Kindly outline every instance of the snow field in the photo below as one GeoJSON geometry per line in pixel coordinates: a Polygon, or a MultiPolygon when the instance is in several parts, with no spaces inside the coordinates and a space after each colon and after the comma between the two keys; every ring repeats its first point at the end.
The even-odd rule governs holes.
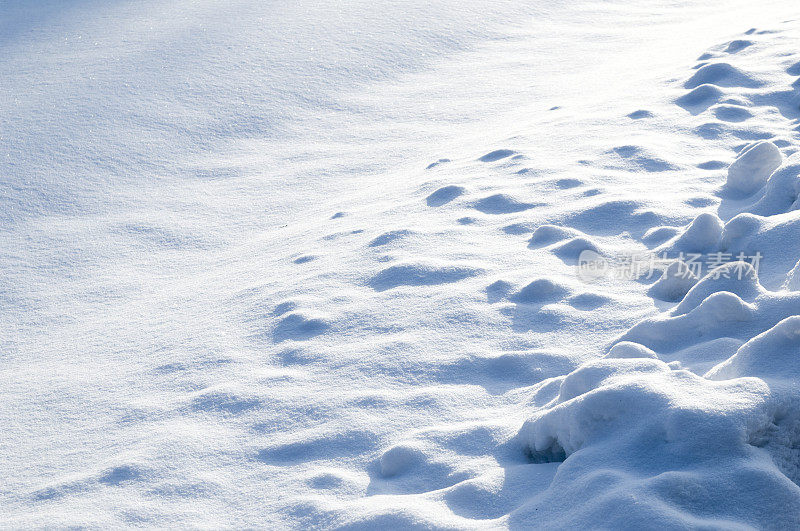
{"type": "Polygon", "coordinates": [[[5,195],[3,327],[2,399],[5,525],[26,526],[375,527],[495,528],[500,527],[795,527],[799,524],[796,373],[799,259],[797,133],[797,23],[783,21],[785,3],[676,6],[627,2],[519,8],[508,3],[387,5],[359,3],[347,12],[332,4],[284,6],[278,14],[255,2],[189,4],[74,3],[71,10],[38,13],[53,23],[16,41],[4,30],[2,67],[19,103],[2,105],[5,195]],[[665,252],[674,259],[650,278],[581,280],[575,269],[586,250],[610,261],[630,253],[665,252]],[[730,254],[732,263],[688,277],[679,253],[730,254]],[[757,273],[732,258],[763,254],[757,273]],[[762,17],[770,22],[748,31],[735,25],[762,17]]]}

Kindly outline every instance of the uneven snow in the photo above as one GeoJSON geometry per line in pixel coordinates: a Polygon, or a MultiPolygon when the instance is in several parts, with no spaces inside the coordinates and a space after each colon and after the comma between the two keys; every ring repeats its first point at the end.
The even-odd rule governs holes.
{"type": "Polygon", "coordinates": [[[672,527],[793,528],[800,526],[800,162],[798,152],[800,29],[790,2],[731,2],[723,9],[703,3],[617,2],[539,6],[509,2],[304,2],[276,5],[249,0],[160,2],[0,2],[0,69],[7,98],[0,100],[0,258],[3,274],[0,296],[0,465],[0,523],[7,527],[217,527],[480,528],[672,527]]]}

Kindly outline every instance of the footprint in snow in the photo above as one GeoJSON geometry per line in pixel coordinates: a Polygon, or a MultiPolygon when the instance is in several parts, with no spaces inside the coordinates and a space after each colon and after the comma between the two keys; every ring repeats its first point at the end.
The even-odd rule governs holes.
{"type": "Polygon", "coordinates": [[[726,53],[737,53],[742,50],[754,44],[753,41],[745,40],[734,40],[729,43],[725,50],[726,53]]]}
{"type": "Polygon", "coordinates": [[[563,189],[567,189],[576,187],[580,186],[584,183],[577,179],[571,178],[559,179],[555,184],[558,188],[563,189]]]}
{"type": "Polygon", "coordinates": [[[675,103],[689,112],[694,115],[700,114],[713,105],[719,102],[724,94],[718,87],[708,84],[702,84],[675,100],[675,103]]]}
{"type": "Polygon", "coordinates": [[[405,237],[412,234],[411,230],[403,229],[395,230],[384,233],[374,239],[369,243],[369,247],[374,247],[386,245],[392,242],[405,237]]]}
{"type": "Polygon", "coordinates": [[[358,455],[373,450],[378,441],[375,434],[366,430],[351,429],[346,431],[330,433],[314,437],[276,445],[260,450],[256,456],[258,460],[269,464],[283,466],[334,458],[358,455]]]}
{"type": "Polygon", "coordinates": [[[511,235],[519,235],[531,233],[534,231],[534,226],[530,223],[515,223],[502,227],[501,230],[505,233],[511,235]]]}
{"type": "Polygon", "coordinates": [[[637,110],[627,115],[627,117],[631,119],[636,120],[647,118],[651,118],[654,116],[652,112],[645,110],[637,110]]]}
{"type": "Polygon", "coordinates": [[[561,300],[569,294],[569,289],[545,278],[541,278],[531,282],[516,293],[510,296],[509,300],[518,304],[541,304],[549,302],[555,302],[561,300]]]}
{"type": "Polygon", "coordinates": [[[729,122],[741,122],[753,117],[753,114],[748,109],[738,106],[721,104],[713,108],[713,113],[718,119],[729,122]]]}
{"type": "Polygon", "coordinates": [[[306,340],[324,333],[330,328],[330,324],[322,318],[310,317],[303,314],[295,312],[287,315],[279,321],[273,332],[273,339],[276,343],[288,340],[306,340]]]}
{"type": "Polygon", "coordinates": [[[216,390],[202,392],[191,401],[191,409],[195,411],[217,413],[232,415],[240,414],[246,411],[260,407],[262,404],[260,400],[254,397],[240,396],[234,393],[216,390]]]}
{"type": "Polygon", "coordinates": [[[718,170],[727,167],[727,165],[724,161],[712,160],[698,164],[697,167],[704,170],[718,170]]]}
{"type": "Polygon", "coordinates": [[[376,291],[383,291],[401,286],[428,286],[456,282],[478,274],[480,270],[472,267],[451,265],[438,266],[427,264],[399,264],[387,268],[381,271],[370,280],[368,284],[376,291]]]}
{"type": "Polygon", "coordinates": [[[602,295],[591,293],[583,293],[574,296],[567,299],[567,303],[574,308],[583,311],[589,311],[594,310],[610,302],[610,298],[602,295]]]}
{"type": "Polygon", "coordinates": [[[466,192],[466,189],[462,187],[454,185],[450,185],[438,189],[427,197],[426,200],[427,205],[431,207],[439,207],[452,201],[466,192]]]}
{"type": "Polygon", "coordinates": [[[474,203],[474,208],[485,214],[502,214],[519,212],[533,208],[537,206],[541,206],[541,204],[528,203],[519,201],[505,194],[496,194],[481,199],[474,203]]]}
{"type": "Polygon", "coordinates": [[[516,152],[512,150],[506,149],[499,149],[486,154],[477,159],[482,162],[494,162],[511,156],[516,154],[516,152]]]}
{"type": "Polygon", "coordinates": [[[444,164],[452,161],[449,160],[451,159],[443,158],[437,161],[430,164],[425,168],[427,169],[431,169],[442,164],[444,164]]]}

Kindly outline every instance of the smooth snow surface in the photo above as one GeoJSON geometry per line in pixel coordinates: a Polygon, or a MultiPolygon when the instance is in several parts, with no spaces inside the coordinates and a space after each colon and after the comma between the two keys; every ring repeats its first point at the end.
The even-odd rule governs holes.
{"type": "Polygon", "coordinates": [[[44,1],[0,0],[0,457],[0,523],[3,527],[540,528],[796,528],[800,526],[800,30],[793,1],[649,2],[375,1],[44,1]]]}

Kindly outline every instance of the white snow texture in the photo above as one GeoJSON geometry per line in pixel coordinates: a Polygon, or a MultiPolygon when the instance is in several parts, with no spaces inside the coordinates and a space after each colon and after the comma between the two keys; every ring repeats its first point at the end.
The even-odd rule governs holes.
{"type": "Polygon", "coordinates": [[[800,528],[800,22],[794,2],[668,2],[370,1],[141,0],[0,1],[0,222],[0,526],[7,528],[123,527],[349,529],[529,529],[800,528]]]}

